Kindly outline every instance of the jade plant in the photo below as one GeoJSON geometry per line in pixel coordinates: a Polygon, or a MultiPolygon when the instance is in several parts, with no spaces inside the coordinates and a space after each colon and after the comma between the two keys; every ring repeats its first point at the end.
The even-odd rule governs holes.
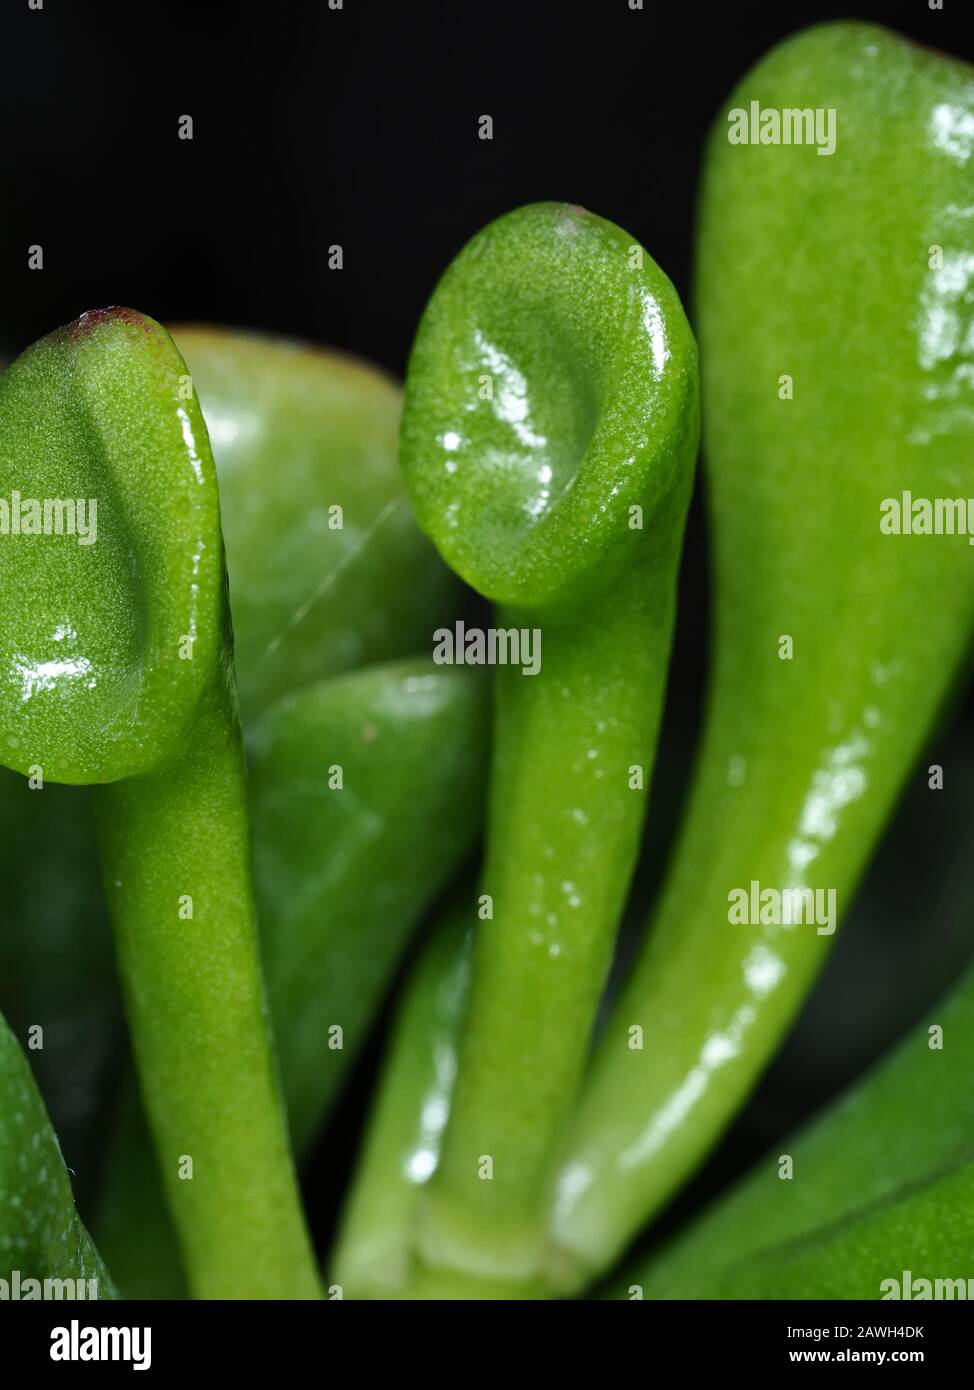
{"type": "Polygon", "coordinates": [[[498,605],[497,626],[534,632],[541,669],[498,666],[487,848],[477,901],[485,924],[475,940],[472,986],[449,1125],[421,1224],[423,1251],[429,1264],[512,1281],[535,1276],[544,1244],[543,1205],[551,1151],[577,1087],[638,841],[661,708],[674,611],[676,570],[698,441],[696,346],[674,289],[646,252],[620,229],[576,208],[538,204],[497,221],[466,246],[444,276],[424,315],[409,365],[402,431],[402,463],[419,520],[463,578],[498,605]]]}
{"type": "Polygon", "coordinates": [[[691,322],[666,274],[631,233],[577,206],[540,202],[503,215],[474,236],[445,271],[420,320],[402,391],[375,368],[308,345],[210,327],[166,328],[133,309],[95,310],[29,348],[0,377],[0,824],[46,892],[11,894],[0,958],[0,1279],[81,1280],[101,1297],[290,1298],[882,1298],[897,1269],[969,1277],[974,1126],[965,1074],[974,1020],[970,971],[888,1058],[661,1243],[651,1224],[722,1140],[804,1004],[923,750],[963,691],[974,627],[974,559],[961,521],[974,484],[971,418],[974,72],[866,24],[834,24],[795,36],[758,63],[719,111],[703,164],[691,322]],[[644,902],[640,864],[669,671],[682,546],[701,426],[713,613],[708,699],[683,823],[657,896],[644,902]],[[349,1123],[341,1094],[370,1037],[377,1062],[356,1077],[373,1094],[333,1249],[315,1250],[305,1213],[317,1147],[349,1123]],[[809,139],[781,139],[780,114],[809,112],[809,139]],[[619,926],[649,911],[644,933],[619,926]]]}

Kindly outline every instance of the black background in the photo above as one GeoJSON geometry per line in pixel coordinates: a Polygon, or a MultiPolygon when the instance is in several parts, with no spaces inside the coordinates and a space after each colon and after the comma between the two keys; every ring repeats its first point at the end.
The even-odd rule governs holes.
{"type": "Polygon", "coordinates": [[[28,0],[3,0],[0,44],[3,169],[0,250],[2,346],[13,352],[86,309],[123,302],[165,321],[206,320],[291,333],[363,353],[401,374],[416,321],[437,277],[462,244],[488,220],[522,203],[552,198],[581,203],[636,235],[685,295],[688,285],[695,187],[704,133],[731,86],[769,46],[808,23],[851,15],[892,25],[928,44],[974,60],[968,0],[945,0],[944,12],[931,12],[925,0],[847,5],[656,3],[634,12],[625,0],[347,0],[335,11],[323,0],[244,0],[44,0],[44,11],[29,11],[28,0]],[[44,245],[44,271],[26,269],[30,244],[44,245]],[[327,247],[343,245],[344,270],[327,271],[327,247]],[[494,140],[478,140],[478,116],[493,116],[494,140]],[[193,115],[194,140],[177,139],[178,118],[193,115]]]}
{"type": "MultiPolygon", "coordinates": [[[[287,333],[356,351],[402,375],[416,321],[438,275],[469,236],[490,219],[522,203],[551,198],[580,203],[624,226],[648,248],[688,301],[695,193],[704,134],[730,87],[773,43],[811,22],[848,17],[876,20],[936,48],[974,60],[968,0],[890,4],[658,4],[631,11],[626,0],[553,3],[549,0],[345,0],[341,11],[317,3],[131,0],[46,0],[40,12],[23,0],[1,0],[0,109],[3,124],[0,235],[0,351],[10,354],[88,308],[127,303],[165,322],[208,321],[287,333]],[[28,246],[43,245],[44,269],[27,269],[28,246]],[[494,140],[478,139],[478,117],[493,116],[494,140]],[[328,247],[342,245],[344,269],[328,270],[328,247]],[[176,137],[182,115],[194,117],[193,141],[176,137]]],[[[928,757],[949,769],[944,795],[931,798],[919,770],[833,957],[788,1044],[715,1157],[663,1224],[672,1224],[847,1080],[932,1000],[971,949],[969,852],[974,756],[969,709],[950,734],[939,733],[928,757]]],[[[631,917],[643,920],[678,817],[699,719],[707,634],[706,532],[698,497],[687,539],[674,671],[654,795],[647,856],[634,889],[631,917]]],[[[380,1049],[374,1044],[323,1147],[308,1192],[319,1241],[326,1242],[380,1049]]]]}

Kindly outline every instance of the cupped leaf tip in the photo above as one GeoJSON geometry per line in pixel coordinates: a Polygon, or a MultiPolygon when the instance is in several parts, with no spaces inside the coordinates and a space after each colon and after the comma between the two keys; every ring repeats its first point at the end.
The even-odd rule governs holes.
{"type": "Polygon", "coordinates": [[[446,271],[424,313],[409,365],[400,449],[407,483],[420,521],[452,568],[494,601],[520,606],[551,604],[591,590],[594,575],[605,588],[630,561],[635,532],[652,524],[651,511],[685,476],[687,441],[695,437],[697,405],[696,348],[675,289],[641,246],[627,232],[579,207],[541,202],[498,218],[471,240],[446,271]],[[633,527],[634,507],[651,515],[633,527]]]}
{"type": "Polygon", "coordinates": [[[3,762],[24,774],[37,765],[54,782],[106,782],[144,771],[166,757],[219,667],[228,667],[228,626],[216,480],[205,426],[185,364],[161,324],[129,308],[92,311],[30,346],[0,378],[0,717],[3,762]]]}

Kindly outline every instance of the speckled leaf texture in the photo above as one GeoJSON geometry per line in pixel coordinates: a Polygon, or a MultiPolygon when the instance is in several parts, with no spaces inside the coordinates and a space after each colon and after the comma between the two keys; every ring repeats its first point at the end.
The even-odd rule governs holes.
{"type": "Polygon", "coordinates": [[[965,535],[890,535],[880,530],[884,501],[906,492],[928,498],[974,497],[974,298],[974,75],[969,68],[871,26],[839,23],[807,31],[777,47],[746,76],[718,114],[706,156],[697,245],[696,314],[701,351],[707,496],[714,554],[715,633],[707,721],[689,812],[642,958],[606,1027],[566,1149],[553,1220],[557,1246],[569,1259],[568,1287],[606,1268],[708,1153],[779,1045],[833,938],[813,924],[731,924],[727,895],[748,885],[834,891],[837,918],[845,916],[871,851],[940,710],[966,668],[974,619],[974,553],[965,535]],[[762,108],[835,108],[838,134],[834,154],[821,156],[814,145],[730,144],[727,112],[756,100],[762,108]],[[793,658],[780,659],[782,635],[793,638],[793,658]],[[643,1029],[643,1049],[629,1047],[632,1026],[643,1029]]]}

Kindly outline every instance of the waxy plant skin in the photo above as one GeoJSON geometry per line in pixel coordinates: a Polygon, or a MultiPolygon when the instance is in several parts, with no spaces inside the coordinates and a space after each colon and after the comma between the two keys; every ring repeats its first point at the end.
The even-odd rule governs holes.
{"type": "Polygon", "coordinates": [[[834,891],[839,917],[847,913],[869,854],[969,651],[974,617],[974,570],[966,537],[890,537],[879,529],[881,503],[906,488],[925,496],[974,495],[971,400],[974,341],[969,333],[974,236],[974,72],[870,26],[841,24],[810,31],[778,47],[744,79],[729,106],[756,96],[765,106],[837,107],[837,150],[826,160],[805,146],[730,144],[723,112],[718,114],[707,154],[700,206],[695,297],[703,370],[704,453],[714,554],[715,634],[708,713],[689,811],[642,957],[606,1025],[566,1146],[551,1223],[573,1287],[607,1267],[707,1153],[772,1055],[834,939],[807,925],[730,925],[727,894],[750,885],[834,891]],[[642,1029],[642,1050],[630,1047],[632,1027],[642,1029]],[[793,657],[781,660],[782,637],[791,637],[793,657]]]}
{"type": "Polygon", "coordinates": [[[799,1135],[789,1136],[723,1199],[652,1259],[639,1261],[611,1284],[610,1297],[738,1299],[875,1298],[892,1293],[887,1281],[891,1252],[899,1250],[928,1269],[965,1271],[974,1239],[974,1167],[969,1140],[974,1122],[974,1091],[967,1083],[974,1032],[974,973],[970,970],[949,995],[885,1060],[799,1135]],[[787,1153],[798,1181],[779,1179],[781,1152],[787,1153]]]}
{"type": "Polygon", "coordinates": [[[498,605],[497,627],[541,629],[543,658],[536,674],[498,666],[489,820],[469,1002],[444,1149],[418,1224],[425,1263],[492,1280],[530,1280],[538,1272],[544,1243],[543,1202],[553,1146],[577,1087],[636,851],[661,711],[673,622],[677,565],[698,437],[697,350],[676,292],[645,251],[622,230],[576,207],[541,203],[507,215],[481,232],[448,268],[424,314],[410,360],[402,432],[403,471],[421,523],[460,575],[498,605]]]}
{"type": "MultiPolygon", "coordinates": [[[[951,938],[938,974],[943,1000],[909,1031],[934,991],[887,1010],[898,1044],[807,1125],[773,1145],[746,1175],[660,1239],[652,1224],[722,1141],[807,1000],[904,786],[943,787],[944,768],[921,757],[968,677],[974,614],[974,69],[879,28],[851,21],[808,29],[771,50],[725,99],[707,144],[697,212],[692,317],[648,248],[621,226],[570,202],[531,202],[462,232],[427,285],[403,386],[369,363],[308,343],[204,324],[167,328],[134,308],[95,309],[28,347],[0,376],[0,829],[11,863],[0,959],[0,1296],[216,1300],[897,1299],[953,1297],[974,1287],[973,975],[951,938]],[[705,558],[683,539],[701,437],[711,599],[707,703],[681,826],[652,903],[645,899],[666,814],[648,817],[681,579],[705,558]],[[317,1230],[324,1202],[341,1215],[330,1250],[317,1230]]],[[[940,917],[956,926],[959,876],[945,871],[940,917]]],[[[863,897],[886,926],[891,888],[863,897]]],[[[963,765],[946,801],[964,798],[963,765]]]]}
{"type": "MultiPolygon", "coordinates": [[[[250,765],[249,794],[255,894],[264,969],[293,1147],[300,1164],[311,1149],[364,1041],[414,926],[462,862],[482,821],[489,691],[471,672],[436,672],[428,657],[389,659],[422,648],[434,623],[448,612],[456,584],[416,526],[400,480],[397,447],[401,394],[392,380],[366,364],[307,344],[207,327],[175,329],[213,439],[227,552],[243,732],[250,765]],[[378,601],[404,569],[413,579],[388,605],[378,601]]],[[[186,1284],[133,1074],[115,1105],[93,1231],[121,1286],[129,1296],[177,1297],[186,1284]],[[154,1232],[152,1262],[128,1240],[134,1221],[154,1232]]]]}
{"type": "Polygon", "coordinates": [[[179,390],[189,374],[164,328],[129,309],[87,315],[28,350],[0,378],[0,415],[5,427],[4,481],[24,479],[38,496],[102,495],[99,545],[38,549],[26,538],[0,552],[0,597],[9,614],[0,645],[0,722],[7,733],[4,758],[23,774],[39,766],[52,780],[99,785],[96,801],[106,888],[138,1065],[174,1217],[198,1296],[270,1296],[276,1287],[295,1297],[317,1297],[318,1283],[295,1181],[272,1055],[253,912],[243,759],[232,684],[232,654],[215,471],[199,404],[179,390]],[[200,931],[178,933],[179,910],[189,904],[200,931]],[[222,848],[216,860],[204,848],[214,833],[222,848]],[[193,1164],[194,1181],[181,1180],[187,1159],[193,1164]]]}

